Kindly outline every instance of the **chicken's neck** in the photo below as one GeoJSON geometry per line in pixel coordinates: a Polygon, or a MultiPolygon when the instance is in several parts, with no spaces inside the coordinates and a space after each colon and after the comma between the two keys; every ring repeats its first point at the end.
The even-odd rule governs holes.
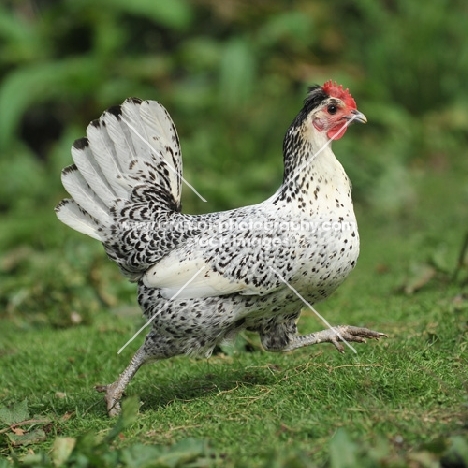
{"type": "Polygon", "coordinates": [[[349,179],[342,166],[333,153],[330,142],[323,132],[318,132],[312,129],[308,135],[303,128],[292,128],[286,134],[283,146],[284,160],[284,170],[283,183],[272,199],[275,204],[285,204],[292,210],[299,210],[311,216],[335,214],[339,217],[354,218],[351,197],[351,187],[349,179]]]}

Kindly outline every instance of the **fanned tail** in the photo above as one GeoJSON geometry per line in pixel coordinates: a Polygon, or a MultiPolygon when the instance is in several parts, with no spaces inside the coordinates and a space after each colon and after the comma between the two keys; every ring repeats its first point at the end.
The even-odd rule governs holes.
{"type": "Polygon", "coordinates": [[[134,98],[126,100],[122,105],[110,108],[98,119],[91,122],[87,129],[87,137],[76,140],[72,148],[73,164],[62,171],[62,184],[73,198],[64,200],[56,206],[56,213],[60,220],[77,231],[90,236],[103,242],[109,255],[118,262],[124,272],[133,279],[144,266],[135,265],[128,271],[125,255],[131,246],[122,245],[121,239],[124,229],[118,224],[130,221],[154,221],[158,216],[167,215],[180,211],[182,164],[179,142],[173,121],[164,107],[156,101],[143,101],[134,98]]]}

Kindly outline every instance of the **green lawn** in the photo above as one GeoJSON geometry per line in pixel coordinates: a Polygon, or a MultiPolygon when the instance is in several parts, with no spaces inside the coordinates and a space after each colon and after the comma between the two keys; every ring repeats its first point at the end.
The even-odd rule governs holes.
{"type": "MultiPolygon", "coordinates": [[[[26,316],[7,315],[0,323],[0,406],[16,407],[9,413],[0,409],[0,455],[26,457],[25,466],[49,466],[41,453],[64,460],[75,442],[57,438],[79,438],[67,466],[232,466],[261,467],[356,466],[435,466],[442,453],[445,461],[465,458],[465,464],[443,466],[465,466],[468,461],[467,336],[468,311],[467,270],[463,268],[456,283],[449,281],[467,229],[468,192],[462,175],[429,173],[415,182],[416,202],[399,217],[386,217],[362,206],[358,208],[363,250],[356,270],[334,296],[316,307],[330,322],[365,326],[386,333],[389,338],[356,346],[358,353],[337,353],[331,345],[320,345],[290,353],[278,354],[262,352],[254,335],[236,342],[236,348],[226,347],[207,361],[181,357],[142,367],[128,389],[128,396],[137,395],[141,404],[136,417],[135,401],[130,398],[126,417],[118,421],[108,419],[102,397],[92,389],[94,385],[114,381],[144,337],[137,338],[120,356],[117,351],[142,324],[140,316],[115,304],[92,313],[92,318],[77,326],[53,327],[45,321],[28,322],[26,316]],[[26,417],[17,406],[27,398],[29,413],[26,417]],[[13,424],[25,418],[33,421],[22,425],[13,424]]],[[[301,333],[323,328],[311,311],[304,311],[300,324],[301,333]]],[[[58,278],[62,270],[56,268],[57,284],[80,281],[73,277],[58,278]]],[[[85,299],[76,304],[85,318],[85,299]]],[[[48,287],[44,294],[54,296],[52,280],[48,287]]],[[[58,264],[68,259],[54,259],[58,264]]]]}

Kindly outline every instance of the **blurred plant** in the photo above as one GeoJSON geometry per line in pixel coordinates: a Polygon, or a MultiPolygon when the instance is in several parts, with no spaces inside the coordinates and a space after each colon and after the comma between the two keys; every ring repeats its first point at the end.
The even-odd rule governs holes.
{"type": "Polygon", "coordinates": [[[203,439],[183,439],[169,447],[139,444],[134,444],[125,448],[114,448],[113,444],[129,426],[133,425],[138,419],[139,398],[129,398],[124,402],[122,412],[112,428],[104,436],[88,433],[75,438],[56,437],[50,454],[42,453],[35,453],[31,450],[28,454],[18,459],[13,449],[23,445],[28,445],[47,438],[46,434],[42,427],[47,426],[58,425],[60,421],[55,421],[48,416],[37,415],[31,418],[27,400],[15,403],[10,407],[0,407],[0,446],[4,438],[12,450],[13,457],[13,463],[8,463],[6,459],[0,460],[0,467],[14,467],[18,466],[35,468],[72,467],[86,467],[90,466],[146,468],[155,467],[167,468],[198,467],[209,467],[221,466],[217,463],[218,457],[203,439]]]}
{"type": "MultiPolygon", "coordinates": [[[[332,0],[258,1],[173,0],[169,2],[109,0],[5,0],[0,7],[0,220],[5,228],[0,233],[0,250],[26,245],[40,254],[42,249],[62,249],[70,232],[53,220],[53,206],[65,195],[59,180],[60,169],[71,163],[70,147],[73,140],[84,135],[86,123],[99,116],[104,109],[131,96],[160,100],[168,109],[176,122],[184,153],[185,175],[209,202],[207,206],[186,189],[182,200],[186,212],[216,211],[261,201],[275,191],[282,178],[281,146],[284,132],[298,111],[307,86],[331,78],[349,86],[370,123],[364,128],[355,128],[333,147],[353,181],[354,198],[386,214],[400,214],[414,197],[411,168],[438,161],[457,167],[463,163],[457,156],[467,144],[468,113],[466,107],[468,95],[463,79],[468,73],[468,58],[464,20],[468,6],[462,1],[435,0],[422,8],[418,1],[332,0]]],[[[0,277],[17,274],[0,272],[0,277]]]]}
{"type": "MultiPolygon", "coordinates": [[[[344,162],[351,173],[358,198],[397,209],[412,196],[411,189],[394,194],[395,185],[407,177],[405,166],[408,161],[441,153],[449,154],[465,142],[468,117],[464,105],[468,98],[462,79],[468,72],[468,62],[463,15],[467,8],[461,0],[446,8],[447,0],[436,0],[422,9],[417,1],[374,2],[366,0],[295,2],[293,6],[282,0],[249,4],[236,0],[220,3],[209,0],[178,0],[170,2],[107,0],[52,1],[12,0],[0,7],[0,36],[4,42],[0,56],[0,147],[2,152],[0,192],[3,208],[27,201],[33,204],[47,196],[58,199],[59,184],[56,171],[70,161],[68,148],[73,138],[84,133],[84,124],[110,106],[132,95],[161,100],[174,116],[182,139],[188,177],[210,197],[215,210],[263,199],[275,189],[281,177],[280,149],[283,133],[300,106],[306,85],[332,77],[351,87],[372,125],[354,132],[335,148],[338,154],[347,154],[344,162]],[[239,176],[219,185],[217,175],[233,173],[239,176]]],[[[188,208],[202,210],[197,199],[187,192],[188,208]]]]}

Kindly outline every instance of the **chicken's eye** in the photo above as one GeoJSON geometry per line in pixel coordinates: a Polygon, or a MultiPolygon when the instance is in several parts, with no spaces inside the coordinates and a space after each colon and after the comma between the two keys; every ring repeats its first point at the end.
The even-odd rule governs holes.
{"type": "Polygon", "coordinates": [[[332,104],[327,107],[328,114],[329,113],[331,115],[335,115],[337,111],[337,106],[333,104],[332,104]]]}

